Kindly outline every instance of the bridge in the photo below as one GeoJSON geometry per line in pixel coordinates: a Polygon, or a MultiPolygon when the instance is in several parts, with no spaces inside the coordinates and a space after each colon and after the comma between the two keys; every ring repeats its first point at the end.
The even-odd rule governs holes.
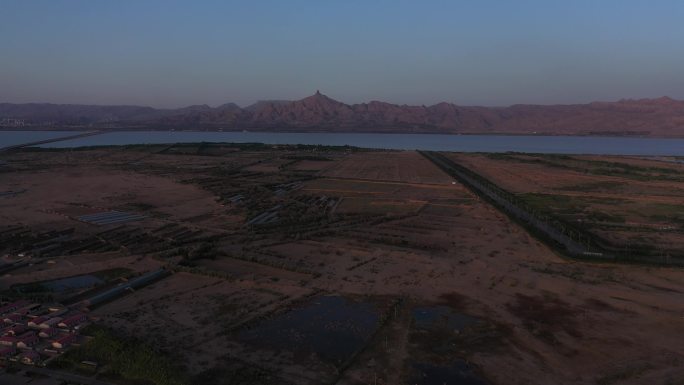
{"type": "Polygon", "coordinates": [[[0,148],[0,152],[5,152],[22,148],[57,142],[67,140],[75,139],[97,135],[102,134],[104,131],[91,131],[87,132],[82,132],[77,134],[55,138],[31,142],[9,146],[0,148]]]}

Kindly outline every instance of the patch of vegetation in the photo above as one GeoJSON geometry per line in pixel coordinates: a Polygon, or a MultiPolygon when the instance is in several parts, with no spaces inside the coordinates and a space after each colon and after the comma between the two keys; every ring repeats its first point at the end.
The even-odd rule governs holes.
{"type": "Polygon", "coordinates": [[[643,167],[621,162],[595,160],[579,159],[574,159],[572,163],[564,165],[576,171],[596,175],[615,176],[635,180],[641,180],[645,181],[652,180],[658,180],[679,181],[684,180],[684,174],[675,169],[662,167],[643,167]]]}
{"type": "Polygon", "coordinates": [[[488,159],[497,160],[513,160],[518,161],[518,160],[517,156],[516,158],[513,153],[486,153],[485,155],[488,159]]]}
{"type": "Polygon", "coordinates": [[[578,311],[566,302],[558,298],[549,295],[541,296],[529,296],[518,293],[516,296],[516,301],[507,305],[508,310],[522,321],[524,326],[533,334],[552,344],[558,343],[555,333],[563,331],[568,334],[577,338],[582,337],[577,329],[576,318],[578,311]]]}
{"type": "Polygon", "coordinates": [[[619,190],[627,184],[625,182],[607,181],[598,181],[596,182],[584,183],[576,185],[567,186],[559,188],[557,190],[566,191],[588,192],[607,191],[612,191],[619,190]]]}
{"type": "Polygon", "coordinates": [[[638,377],[645,372],[653,369],[652,365],[647,363],[645,364],[626,368],[617,372],[604,376],[600,378],[596,381],[597,385],[609,385],[613,384],[637,377],[638,377]]]}
{"type": "Polygon", "coordinates": [[[98,271],[89,274],[96,277],[106,282],[122,277],[126,277],[130,276],[133,272],[131,269],[125,268],[114,268],[106,270],[98,271]]]}
{"type": "Polygon", "coordinates": [[[587,220],[598,222],[624,223],[627,219],[620,215],[589,209],[593,205],[616,205],[628,202],[627,200],[616,198],[610,198],[583,196],[581,197],[558,194],[524,193],[515,196],[531,209],[538,212],[545,213],[551,217],[559,219],[565,216],[569,216],[576,217],[580,214],[585,215],[587,220]]]}
{"type": "Polygon", "coordinates": [[[84,331],[92,332],[92,338],[81,346],[68,351],[51,364],[58,368],[74,370],[79,368],[82,361],[93,361],[106,366],[105,376],[118,377],[129,380],[137,380],[148,381],[156,385],[184,385],[188,383],[176,364],[168,357],[157,351],[150,346],[138,340],[130,338],[123,338],[117,335],[112,331],[102,327],[94,326],[84,331]]]}
{"type": "Polygon", "coordinates": [[[597,211],[591,211],[587,214],[587,218],[591,221],[598,222],[623,223],[625,223],[626,219],[624,216],[597,211]]]}
{"type": "Polygon", "coordinates": [[[332,161],[334,160],[328,157],[317,155],[292,155],[290,156],[286,156],[283,158],[299,161],[299,160],[320,161],[332,161]]]}
{"type": "Polygon", "coordinates": [[[17,285],[15,288],[17,291],[23,294],[48,293],[52,291],[42,283],[44,282],[32,282],[34,283],[29,283],[21,285],[17,285]]]}
{"type": "Polygon", "coordinates": [[[526,204],[535,210],[546,212],[551,215],[576,214],[584,211],[590,204],[582,198],[572,197],[564,195],[559,195],[535,193],[523,193],[516,196],[526,204]]]}
{"type": "Polygon", "coordinates": [[[241,365],[236,363],[223,368],[215,368],[204,371],[193,378],[192,384],[215,385],[250,385],[273,384],[280,384],[287,385],[288,383],[266,370],[247,365],[241,365]]]}
{"type": "Polygon", "coordinates": [[[657,180],[680,181],[684,181],[684,173],[678,170],[671,168],[650,166],[652,167],[639,166],[627,163],[612,161],[584,159],[567,155],[553,154],[535,154],[513,153],[504,153],[502,154],[485,154],[489,159],[507,161],[514,161],[519,163],[538,164],[550,167],[566,169],[586,174],[623,177],[624,178],[635,180],[657,180]]]}
{"type": "Polygon", "coordinates": [[[152,210],[156,208],[156,206],[151,204],[140,202],[135,202],[131,203],[128,203],[126,206],[131,209],[134,210],[144,211],[148,211],[152,210]]]}

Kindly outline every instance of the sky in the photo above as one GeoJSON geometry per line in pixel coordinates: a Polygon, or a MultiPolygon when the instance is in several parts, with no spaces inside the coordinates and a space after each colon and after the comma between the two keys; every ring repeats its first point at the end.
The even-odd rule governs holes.
{"type": "Polygon", "coordinates": [[[0,0],[0,102],[40,102],[94,104],[134,104],[168,108],[199,104],[217,105],[233,102],[243,106],[264,99],[299,99],[318,91],[348,104],[379,100],[402,104],[428,105],[444,101],[465,105],[555,104],[667,96],[684,100],[684,0],[413,0],[254,0],[234,1],[114,0],[0,0]]]}

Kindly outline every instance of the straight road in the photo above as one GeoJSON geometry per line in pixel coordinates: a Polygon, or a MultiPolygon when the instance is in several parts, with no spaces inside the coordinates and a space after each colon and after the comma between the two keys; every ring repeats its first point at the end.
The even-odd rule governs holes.
{"type": "Polygon", "coordinates": [[[472,177],[459,169],[459,165],[439,153],[421,151],[420,153],[430,160],[446,172],[458,179],[468,187],[483,196],[487,197],[491,202],[495,203],[494,206],[534,228],[541,233],[564,247],[566,252],[574,256],[585,256],[590,255],[611,258],[603,253],[591,250],[585,245],[575,240],[563,231],[544,221],[514,204],[480,181],[472,177]]]}
{"type": "Polygon", "coordinates": [[[114,385],[114,384],[93,378],[71,373],[53,370],[46,368],[34,367],[26,370],[28,372],[41,374],[50,378],[57,379],[62,381],[66,381],[72,383],[76,383],[82,385],[114,385]]]}
{"type": "Polygon", "coordinates": [[[25,147],[34,146],[56,142],[67,140],[80,138],[97,135],[103,133],[103,131],[91,131],[89,132],[81,133],[73,135],[44,140],[31,142],[4,147],[0,148],[0,152],[4,152],[25,147]]]}

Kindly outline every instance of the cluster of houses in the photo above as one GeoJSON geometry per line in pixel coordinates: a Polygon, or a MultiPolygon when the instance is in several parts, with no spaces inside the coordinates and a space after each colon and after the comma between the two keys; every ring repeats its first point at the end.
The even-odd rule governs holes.
{"type": "Polygon", "coordinates": [[[78,343],[80,337],[79,330],[85,325],[88,320],[85,314],[73,311],[61,305],[48,306],[21,300],[0,305],[0,360],[18,361],[30,365],[40,364],[45,360],[63,353],[70,346],[78,343]]]}

